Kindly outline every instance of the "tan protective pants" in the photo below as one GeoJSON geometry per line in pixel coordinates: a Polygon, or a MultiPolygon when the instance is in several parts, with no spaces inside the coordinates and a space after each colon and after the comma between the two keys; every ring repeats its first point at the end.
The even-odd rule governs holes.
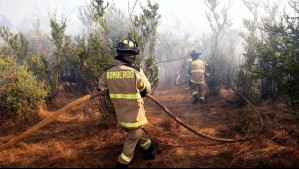
{"type": "Polygon", "coordinates": [[[144,129],[142,128],[138,128],[140,129],[126,129],[127,133],[127,135],[126,139],[124,143],[123,150],[121,154],[118,158],[118,162],[124,164],[129,164],[133,158],[134,157],[134,153],[137,143],[142,149],[146,150],[150,147],[151,143],[151,141],[147,136],[144,129]]]}
{"type": "Polygon", "coordinates": [[[205,84],[204,82],[202,83],[192,83],[191,87],[193,91],[192,95],[193,97],[197,96],[202,100],[206,99],[205,98],[205,94],[204,87],[205,89],[205,84]]]}

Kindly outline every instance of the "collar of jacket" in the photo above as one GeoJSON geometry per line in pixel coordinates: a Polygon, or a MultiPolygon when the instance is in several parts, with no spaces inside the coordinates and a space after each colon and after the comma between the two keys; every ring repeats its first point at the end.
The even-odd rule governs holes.
{"type": "Polygon", "coordinates": [[[123,62],[126,64],[132,64],[121,55],[118,55],[114,58],[118,61],[123,62]]]}

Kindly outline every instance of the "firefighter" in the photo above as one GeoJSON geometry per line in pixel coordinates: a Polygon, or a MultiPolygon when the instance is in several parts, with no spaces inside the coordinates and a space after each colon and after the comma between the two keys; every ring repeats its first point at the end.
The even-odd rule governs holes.
{"type": "Polygon", "coordinates": [[[131,38],[126,38],[118,43],[115,47],[118,55],[113,58],[117,61],[117,65],[107,70],[102,76],[99,81],[98,88],[100,89],[109,88],[109,95],[112,101],[116,113],[116,117],[121,127],[128,133],[124,143],[122,152],[119,156],[117,162],[117,168],[127,168],[133,158],[135,149],[138,144],[143,150],[143,160],[150,160],[155,158],[155,153],[158,147],[158,143],[153,143],[146,133],[144,128],[148,121],[145,114],[144,103],[142,97],[145,97],[147,93],[149,93],[151,89],[151,85],[141,68],[134,66],[135,58],[139,53],[138,44],[131,38]]]}
{"type": "Polygon", "coordinates": [[[195,104],[200,101],[200,103],[204,103],[205,101],[205,95],[204,91],[205,85],[205,77],[206,69],[208,69],[209,70],[207,62],[202,60],[198,57],[202,54],[200,53],[198,53],[196,49],[193,49],[191,53],[190,54],[192,58],[192,62],[190,64],[189,68],[189,72],[191,76],[191,82],[190,80],[191,87],[193,91],[192,95],[193,99],[194,97],[193,104],[195,104]]]}

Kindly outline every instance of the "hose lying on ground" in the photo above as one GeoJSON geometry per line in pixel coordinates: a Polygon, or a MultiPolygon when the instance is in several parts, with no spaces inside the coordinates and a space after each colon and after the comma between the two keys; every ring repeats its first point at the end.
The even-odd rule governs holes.
{"type": "Polygon", "coordinates": [[[216,80],[217,80],[224,84],[230,88],[244,100],[250,107],[253,111],[256,116],[258,117],[260,124],[260,126],[256,134],[260,133],[261,132],[264,125],[264,124],[263,120],[261,116],[255,108],[247,98],[245,97],[238,91],[230,85],[224,81],[215,77],[206,75],[206,77],[216,80]]]}
{"type": "MultiPolygon", "coordinates": [[[[229,87],[230,88],[246,101],[247,103],[253,111],[255,115],[259,118],[260,124],[260,126],[257,132],[251,135],[245,137],[233,139],[223,138],[215,137],[204,134],[195,130],[173,114],[173,113],[164,106],[151,95],[147,95],[147,97],[153,101],[155,103],[162,109],[171,117],[181,125],[190,131],[199,136],[201,136],[205,138],[217,141],[228,142],[234,142],[245,141],[253,138],[259,135],[259,134],[262,130],[263,126],[263,120],[260,115],[256,110],[252,104],[239,92],[231,86],[225,82],[212,76],[207,76],[207,77],[218,80],[229,87]]],[[[189,82],[184,82],[187,83],[189,82]]]]}
{"type": "Polygon", "coordinates": [[[38,130],[54,120],[60,115],[66,112],[74,107],[79,105],[89,100],[98,96],[108,95],[108,90],[102,90],[104,91],[97,92],[80,98],[68,104],[62,108],[54,112],[49,116],[31,128],[15,138],[11,140],[5,144],[1,146],[0,147],[0,152],[6,149],[20,141],[24,139],[38,131],[38,130]]]}
{"type": "MultiPolygon", "coordinates": [[[[221,138],[217,137],[213,137],[202,133],[195,130],[185,123],[180,119],[173,114],[167,108],[161,104],[151,96],[146,96],[149,98],[154,102],[162,109],[171,117],[176,121],[187,129],[195,134],[203,137],[209,139],[217,141],[230,142],[234,142],[245,141],[253,138],[259,135],[260,132],[262,131],[264,124],[263,120],[261,116],[258,112],[250,102],[249,100],[245,98],[242,94],[230,85],[222,80],[212,76],[208,76],[206,75],[204,76],[212,79],[217,80],[224,84],[230,88],[240,96],[249,106],[257,117],[258,117],[260,125],[259,128],[256,133],[253,134],[245,137],[233,139],[221,138]]],[[[187,84],[188,82],[189,81],[178,84],[179,85],[187,84]]],[[[177,80],[179,78],[178,76],[177,80]]]]}
{"type": "MultiPolygon", "coordinates": [[[[97,92],[80,98],[72,102],[60,109],[56,111],[51,115],[46,118],[31,128],[20,135],[1,146],[0,147],[0,152],[1,152],[20,141],[28,137],[38,131],[38,130],[54,120],[60,115],[66,112],[74,107],[79,105],[91,99],[99,96],[108,95],[108,90],[102,90],[104,91],[97,92]]],[[[261,117],[258,112],[257,112],[253,106],[245,97],[232,87],[223,81],[211,76],[209,76],[209,77],[220,81],[225,84],[233,90],[241,97],[245,100],[257,116],[259,117],[260,121],[260,127],[258,131],[254,134],[250,136],[245,137],[236,139],[230,139],[214,137],[198,132],[188,125],[183,122],[182,120],[177,117],[169,110],[152,96],[153,95],[149,94],[146,96],[155,103],[171,117],[181,125],[187,129],[195,134],[203,137],[209,139],[217,141],[230,142],[244,141],[255,137],[259,134],[262,129],[263,125],[263,121],[261,117]]]]}

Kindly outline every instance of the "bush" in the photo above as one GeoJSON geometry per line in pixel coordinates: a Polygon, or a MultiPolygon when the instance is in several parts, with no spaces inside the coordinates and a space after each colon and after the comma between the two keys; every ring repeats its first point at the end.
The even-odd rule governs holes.
{"type": "Polygon", "coordinates": [[[9,57],[4,58],[0,56],[0,77],[1,81],[0,94],[0,117],[3,118],[3,117],[10,118],[25,117],[29,115],[36,114],[38,107],[37,107],[43,100],[47,96],[48,92],[44,87],[45,86],[43,82],[38,82],[32,74],[33,73],[29,72],[26,66],[18,66],[13,58],[9,57]]]}

